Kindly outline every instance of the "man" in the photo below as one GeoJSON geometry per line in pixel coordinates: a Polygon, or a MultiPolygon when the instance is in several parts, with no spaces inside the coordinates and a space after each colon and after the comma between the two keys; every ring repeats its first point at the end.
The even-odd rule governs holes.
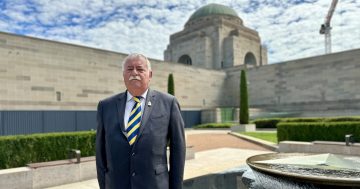
{"type": "Polygon", "coordinates": [[[96,160],[98,180],[100,189],[181,189],[182,185],[184,168],[185,156],[184,122],[181,116],[179,105],[175,97],[164,93],[149,89],[149,84],[152,77],[151,65],[148,59],[144,55],[138,54],[130,54],[123,62],[123,77],[127,91],[108,98],[99,102],[97,115],[98,123],[96,139],[96,160]],[[169,167],[168,171],[168,161],[166,153],[168,143],[170,148],[169,167]]]}

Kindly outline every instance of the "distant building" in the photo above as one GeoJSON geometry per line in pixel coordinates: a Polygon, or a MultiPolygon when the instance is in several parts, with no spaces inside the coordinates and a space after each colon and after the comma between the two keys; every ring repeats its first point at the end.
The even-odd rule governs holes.
{"type": "Polygon", "coordinates": [[[261,66],[267,64],[267,50],[261,45],[261,41],[258,32],[244,26],[243,21],[234,10],[226,6],[218,4],[210,4],[202,7],[193,13],[187,22],[186,22],[183,30],[170,36],[170,43],[164,53],[164,61],[176,62],[202,68],[215,69],[220,69],[233,67],[239,65],[261,66]]]}

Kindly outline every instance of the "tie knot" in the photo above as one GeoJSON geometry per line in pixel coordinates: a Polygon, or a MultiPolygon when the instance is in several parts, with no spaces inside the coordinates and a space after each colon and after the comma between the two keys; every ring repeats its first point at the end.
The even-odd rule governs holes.
{"type": "Polygon", "coordinates": [[[143,97],[140,96],[134,96],[133,99],[135,102],[140,103],[140,99],[143,97]]]}

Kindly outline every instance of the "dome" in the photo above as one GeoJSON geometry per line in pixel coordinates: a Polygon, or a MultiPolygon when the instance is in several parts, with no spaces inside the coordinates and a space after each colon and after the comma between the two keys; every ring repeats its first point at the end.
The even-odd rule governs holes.
{"type": "Polygon", "coordinates": [[[191,15],[188,21],[190,21],[203,17],[211,15],[227,15],[237,17],[239,18],[238,13],[237,15],[236,11],[229,7],[220,4],[216,4],[212,3],[214,4],[209,4],[200,8],[191,15]]]}

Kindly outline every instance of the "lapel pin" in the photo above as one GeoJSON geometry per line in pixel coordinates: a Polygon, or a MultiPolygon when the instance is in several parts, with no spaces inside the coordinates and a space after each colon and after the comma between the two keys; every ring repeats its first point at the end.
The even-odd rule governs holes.
{"type": "Polygon", "coordinates": [[[149,100],[148,104],[149,108],[151,106],[151,102],[149,100]]]}

